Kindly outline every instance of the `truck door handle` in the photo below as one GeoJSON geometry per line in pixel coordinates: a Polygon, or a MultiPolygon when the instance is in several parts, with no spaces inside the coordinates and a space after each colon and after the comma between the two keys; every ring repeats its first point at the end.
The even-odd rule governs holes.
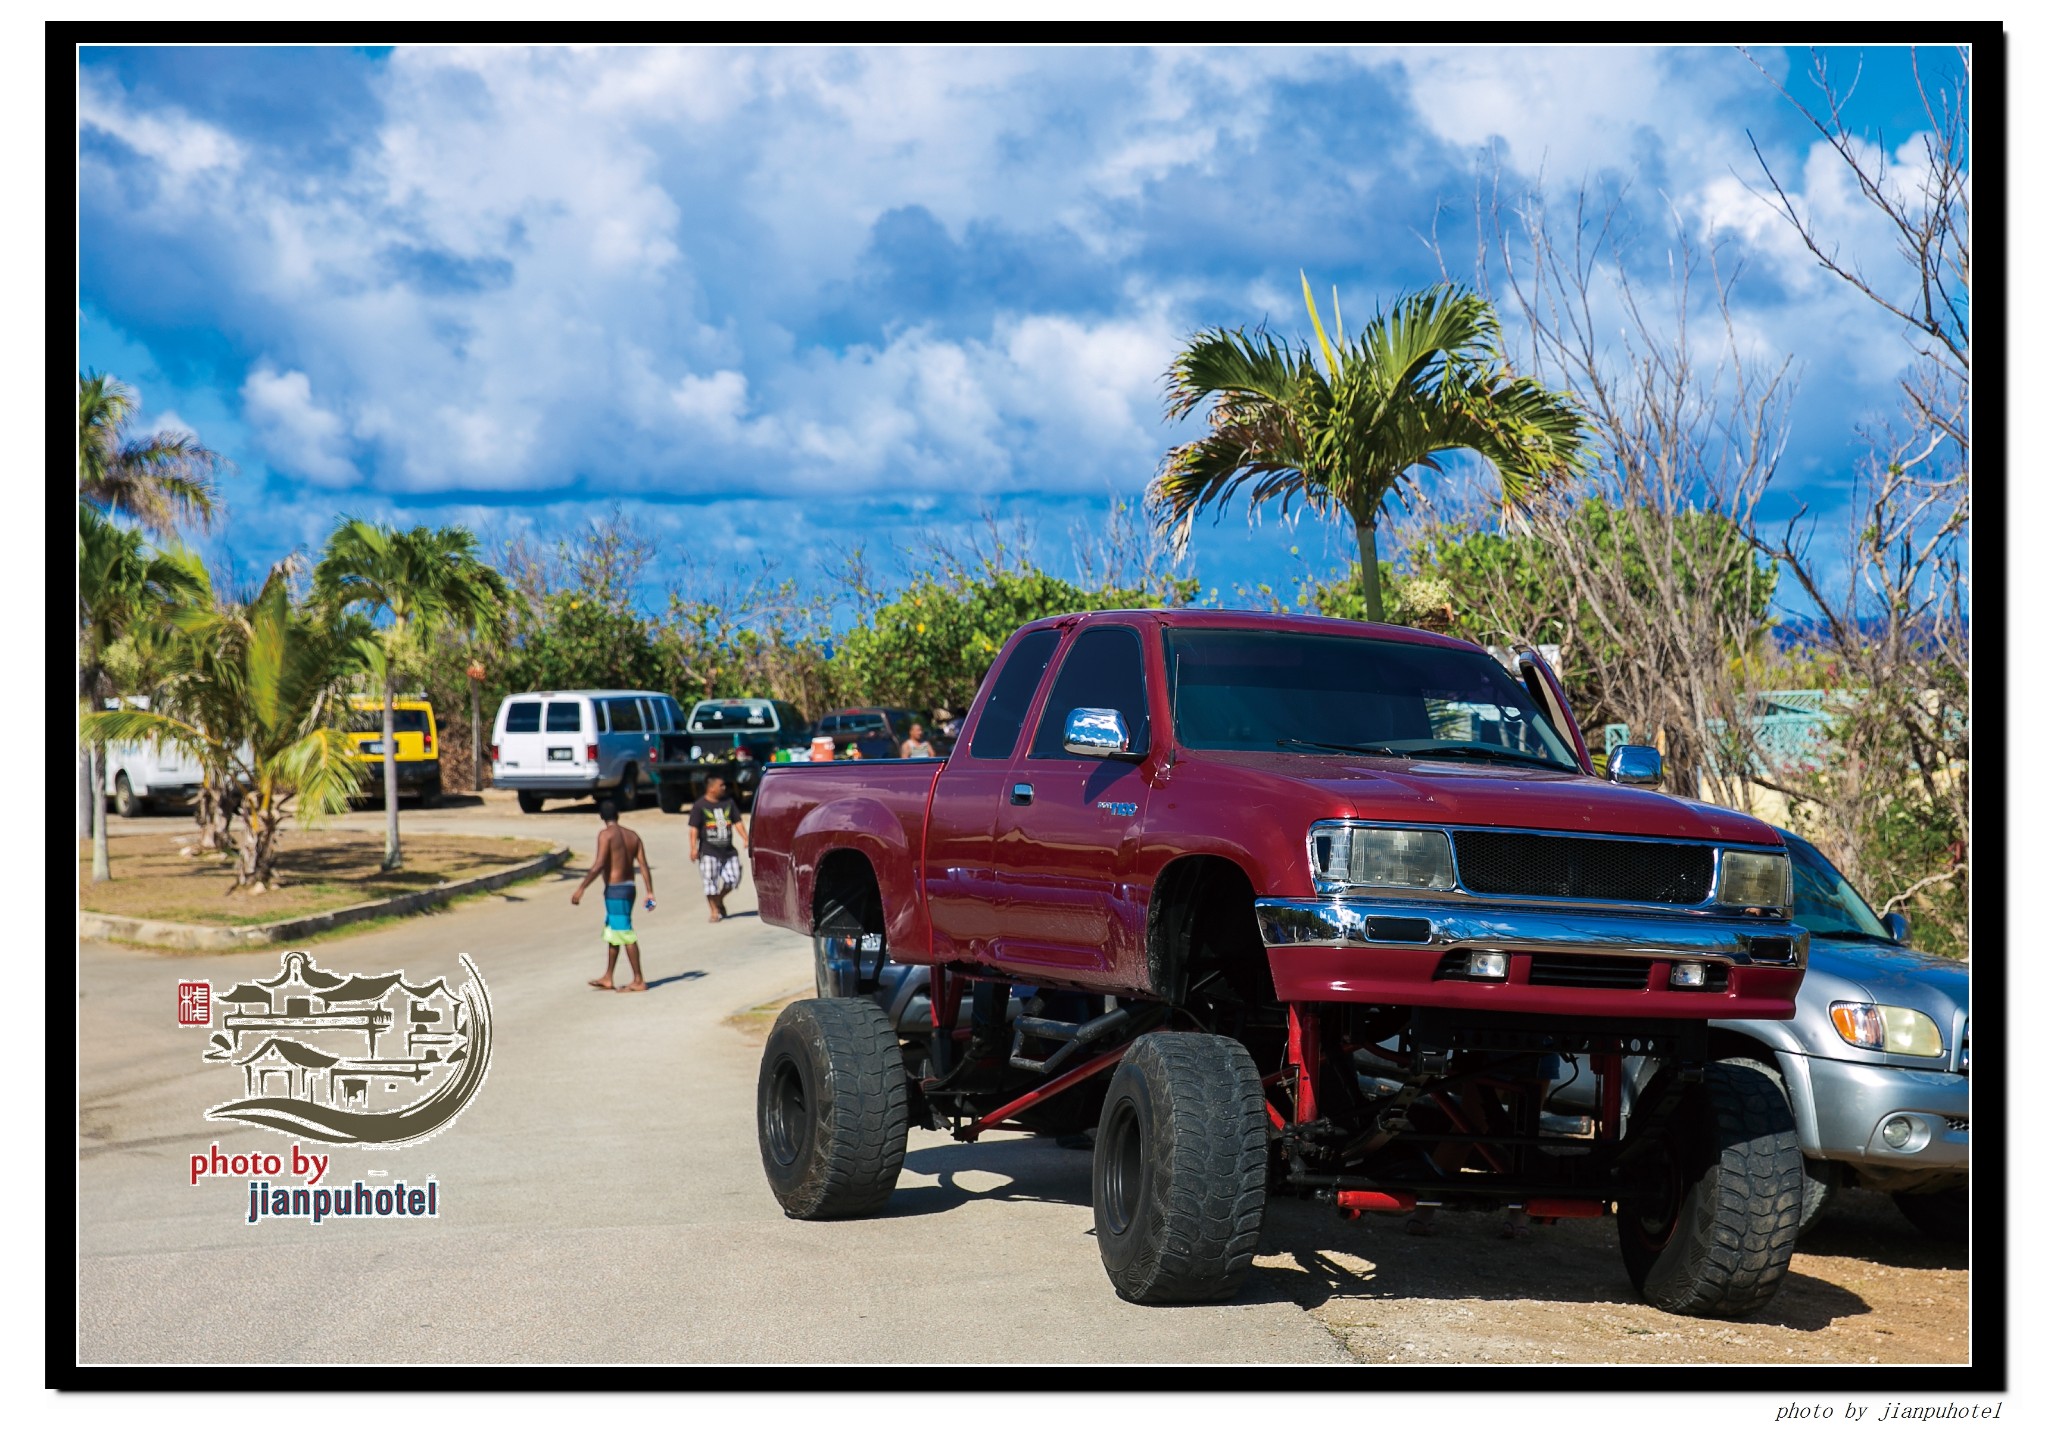
{"type": "Polygon", "coordinates": [[[1028,805],[1032,803],[1033,795],[1033,788],[1030,784],[1019,783],[1013,785],[1010,794],[1010,803],[1014,805],[1028,805]]]}

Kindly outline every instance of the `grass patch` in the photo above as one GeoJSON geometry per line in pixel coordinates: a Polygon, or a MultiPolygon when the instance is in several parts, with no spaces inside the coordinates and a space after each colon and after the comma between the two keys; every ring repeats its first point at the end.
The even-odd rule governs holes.
{"type": "Polygon", "coordinates": [[[727,1016],[723,1023],[753,1040],[764,1041],[781,1011],[789,1005],[799,1000],[813,997],[814,991],[806,989],[793,992],[727,1016]]]}
{"type": "Polygon", "coordinates": [[[158,830],[109,836],[111,882],[91,884],[91,841],[79,842],[79,885],[83,908],[91,913],[198,924],[235,926],[263,924],[423,890],[451,881],[491,874],[525,862],[554,848],[554,842],[486,836],[422,835],[402,839],[403,870],[382,872],[383,833],[329,829],[286,832],[277,869],[281,884],[258,894],[228,894],[234,876],[233,863],[210,853],[180,854],[196,839],[196,828],[186,826],[173,833],[158,830]]]}

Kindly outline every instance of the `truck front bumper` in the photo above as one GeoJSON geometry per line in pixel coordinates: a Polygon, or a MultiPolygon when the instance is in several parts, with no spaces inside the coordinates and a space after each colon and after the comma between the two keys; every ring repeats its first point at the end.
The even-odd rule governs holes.
{"type": "Polygon", "coordinates": [[[1264,899],[1255,906],[1278,997],[1284,1000],[1381,1003],[1566,1015],[1628,1015],[1660,1019],[1791,1018],[1809,940],[1804,929],[1782,921],[1694,914],[1670,915],[1471,902],[1264,899]],[[1506,978],[1484,979],[1465,973],[1470,955],[1494,952],[1507,955],[1506,978]],[[1706,983],[1691,988],[1672,985],[1674,967],[1682,963],[1706,966],[1706,983]]]}

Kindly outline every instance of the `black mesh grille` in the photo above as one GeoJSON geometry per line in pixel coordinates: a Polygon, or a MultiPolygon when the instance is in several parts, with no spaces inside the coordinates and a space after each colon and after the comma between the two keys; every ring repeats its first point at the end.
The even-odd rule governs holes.
{"type": "Polygon", "coordinates": [[[1694,905],[1703,902],[1709,894],[1714,864],[1711,846],[1487,831],[1459,831],[1454,836],[1459,876],[1466,889],[1478,893],[1694,905]]]}
{"type": "Polygon", "coordinates": [[[1539,985],[1641,990],[1647,988],[1652,961],[1638,958],[1536,954],[1531,959],[1529,983],[1539,985]]]}

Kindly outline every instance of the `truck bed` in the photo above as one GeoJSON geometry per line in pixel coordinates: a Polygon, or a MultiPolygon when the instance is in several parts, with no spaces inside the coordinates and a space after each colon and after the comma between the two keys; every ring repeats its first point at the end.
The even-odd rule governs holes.
{"type": "MultiPolygon", "coordinates": [[[[815,898],[821,860],[830,852],[853,852],[869,861],[882,891],[907,892],[921,889],[919,874],[932,791],[947,762],[937,759],[781,763],[764,767],[751,819],[749,844],[753,879],[763,921],[814,934],[815,898]]],[[[900,959],[930,948],[921,899],[899,900],[886,909],[888,946],[900,959]]]]}

